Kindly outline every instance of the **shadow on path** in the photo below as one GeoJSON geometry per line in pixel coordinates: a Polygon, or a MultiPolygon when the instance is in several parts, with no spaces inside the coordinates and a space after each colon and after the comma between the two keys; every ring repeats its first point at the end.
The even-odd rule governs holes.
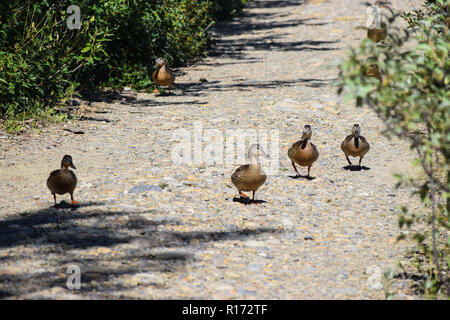
{"type": "Polygon", "coordinates": [[[365,166],[353,165],[348,165],[342,168],[349,171],[355,171],[370,170],[370,168],[365,166]]]}
{"type": "MultiPolygon", "coordinates": [[[[207,242],[243,239],[265,233],[280,233],[278,229],[259,228],[251,229],[246,228],[229,230],[180,232],[166,230],[160,226],[181,224],[176,220],[149,218],[157,210],[135,211],[110,211],[102,208],[103,203],[84,203],[82,210],[76,211],[51,208],[46,208],[30,212],[25,212],[0,220],[0,247],[4,250],[13,250],[14,254],[0,256],[2,271],[0,275],[0,298],[17,297],[34,293],[33,297],[53,295],[49,290],[55,287],[66,288],[67,275],[67,266],[75,264],[80,267],[82,278],[82,289],[64,292],[95,298],[109,297],[119,290],[126,292],[138,284],[120,279],[122,277],[141,277],[135,274],[146,274],[174,272],[185,268],[186,264],[196,260],[193,253],[207,242]],[[34,267],[34,261],[45,261],[45,269],[34,267]],[[45,293],[38,293],[44,289],[45,293]]],[[[160,282],[144,284],[159,287],[160,282]]],[[[127,298],[121,296],[113,298],[127,298]]]]}

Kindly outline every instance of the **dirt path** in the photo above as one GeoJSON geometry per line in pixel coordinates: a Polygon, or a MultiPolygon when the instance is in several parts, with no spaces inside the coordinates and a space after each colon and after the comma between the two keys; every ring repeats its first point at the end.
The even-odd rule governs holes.
{"type": "MultiPolygon", "coordinates": [[[[361,41],[365,33],[354,28],[365,23],[365,7],[350,0],[312,1],[305,5],[296,0],[255,0],[238,19],[215,28],[222,38],[214,53],[195,67],[179,70],[175,95],[157,97],[149,94],[125,95],[120,99],[82,104],[81,121],[48,127],[41,132],[18,137],[0,134],[0,298],[44,298],[245,299],[383,299],[384,291],[376,285],[381,277],[369,270],[387,270],[403,260],[407,243],[396,243],[398,206],[418,204],[407,189],[396,190],[393,172],[414,173],[409,165],[414,157],[405,141],[389,140],[382,134],[383,124],[369,111],[343,102],[330,85],[337,75],[333,62],[346,53],[345,48],[361,41]],[[237,196],[229,178],[237,164],[174,164],[171,159],[172,149],[178,143],[173,134],[185,128],[193,137],[196,120],[205,129],[217,129],[224,136],[238,129],[252,129],[270,134],[278,130],[280,169],[268,175],[267,183],[256,194],[263,203],[247,205],[232,200],[237,196]],[[49,209],[53,200],[44,184],[49,172],[57,168],[64,153],[72,155],[79,180],[75,198],[83,204],[77,211],[49,209]],[[299,139],[305,123],[313,127],[313,139],[321,155],[312,170],[313,181],[289,178],[294,174],[286,150],[299,139]],[[372,148],[362,163],[369,169],[360,171],[343,170],[347,164],[339,145],[355,123],[359,123],[372,148]],[[81,267],[82,290],[66,289],[67,269],[72,263],[81,267]],[[84,132],[75,134],[63,128],[84,132]]],[[[396,281],[391,289],[398,298],[410,298],[408,282],[396,281]]],[[[407,8],[411,1],[396,1],[397,8],[407,8]]],[[[276,159],[277,151],[269,148],[272,158],[276,159]]]]}

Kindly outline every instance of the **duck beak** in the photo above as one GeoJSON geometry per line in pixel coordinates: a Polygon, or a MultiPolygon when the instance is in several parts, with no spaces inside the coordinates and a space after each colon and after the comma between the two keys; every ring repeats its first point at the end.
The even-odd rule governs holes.
{"type": "Polygon", "coordinates": [[[76,169],[76,168],[72,162],[71,161],[70,166],[71,168],[76,169]]]}
{"type": "Polygon", "coordinates": [[[266,158],[269,159],[271,159],[269,154],[267,154],[263,151],[261,150],[262,155],[266,158]]]}

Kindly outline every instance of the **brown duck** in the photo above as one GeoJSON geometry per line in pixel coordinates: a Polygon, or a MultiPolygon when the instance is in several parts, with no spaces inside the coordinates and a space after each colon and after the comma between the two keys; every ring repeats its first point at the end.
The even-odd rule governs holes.
{"type": "Polygon", "coordinates": [[[55,206],[57,205],[56,200],[56,194],[62,195],[70,192],[71,200],[70,204],[75,205],[79,203],[74,200],[73,194],[77,184],[77,178],[74,172],[68,169],[70,168],[76,169],[73,163],[71,155],[65,155],[62,160],[61,165],[61,169],[51,172],[47,180],[47,185],[51,192],[54,198],[55,206]]]}
{"type": "Polygon", "coordinates": [[[361,130],[359,124],[355,124],[352,128],[352,134],[347,136],[341,144],[341,149],[342,149],[349,164],[349,165],[353,165],[347,156],[359,157],[359,166],[361,166],[361,162],[366,153],[370,150],[370,145],[364,137],[359,134],[361,130]]]}
{"type": "Polygon", "coordinates": [[[313,163],[318,159],[319,155],[318,151],[315,145],[311,143],[312,130],[310,125],[305,125],[301,139],[292,145],[292,146],[288,151],[288,155],[292,162],[292,165],[298,177],[300,175],[295,165],[296,162],[300,166],[308,166],[308,173],[307,178],[310,178],[310,170],[313,163]]]}
{"type": "MultiPolygon", "coordinates": [[[[377,24],[378,17],[374,16],[372,16],[370,21],[373,21],[373,24],[367,28],[367,37],[374,42],[379,42],[385,40],[387,35],[387,27],[385,23],[380,23],[379,20],[377,24]]],[[[390,9],[389,3],[385,1],[379,1],[379,0],[375,2],[376,11],[377,9],[378,13],[380,8],[386,8],[390,9]]],[[[375,14],[372,10],[371,12],[371,16],[375,14]]]]}
{"type": "Polygon", "coordinates": [[[172,71],[167,65],[166,60],[162,58],[158,58],[156,61],[156,67],[155,65],[156,70],[153,72],[152,77],[152,81],[155,83],[156,87],[154,91],[155,93],[159,93],[158,86],[168,86],[169,88],[169,92],[175,80],[175,76],[172,71]]]}
{"type": "Polygon", "coordinates": [[[368,62],[367,61],[365,71],[365,75],[368,77],[372,77],[376,78],[381,81],[382,85],[386,85],[388,84],[388,80],[387,75],[384,69],[380,68],[376,63],[372,63],[368,62]]]}
{"type": "Polygon", "coordinates": [[[249,154],[250,164],[243,165],[237,168],[231,177],[232,182],[236,187],[240,195],[249,198],[243,191],[253,191],[252,199],[254,201],[255,193],[266,181],[267,177],[263,170],[258,162],[258,156],[265,156],[266,158],[270,158],[263,150],[258,144],[254,144],[250,147],[249,154]]]}
{"type": "Polygon", "coordinates": [[[386,28],[382,28],[384,27],[377,29],[379,28],[368,29],[367,32],[367,37],[374,42],[379,42],[385,40],[387,35],[387,31],[386,28]]]}

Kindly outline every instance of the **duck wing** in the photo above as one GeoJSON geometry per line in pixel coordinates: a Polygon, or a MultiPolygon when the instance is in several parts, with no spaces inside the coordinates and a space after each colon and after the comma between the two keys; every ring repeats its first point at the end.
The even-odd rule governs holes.
{"type": "Polygon", "coordinates": [[[161,67],[157,67],[157,69],[153,72],[152,77],[152,81],[155,82],[158,76],[158,75],[160,68],[161,67]]]}
{"type": "Polygon", "coordinates": [[[238,167],[232,175],[232,177],[231,177],[233,182],[237,180],[235,179],[240,179],[244,174],[248,169],[249,171],[249,165],[243,165],[239,167],[238,167]]]}

